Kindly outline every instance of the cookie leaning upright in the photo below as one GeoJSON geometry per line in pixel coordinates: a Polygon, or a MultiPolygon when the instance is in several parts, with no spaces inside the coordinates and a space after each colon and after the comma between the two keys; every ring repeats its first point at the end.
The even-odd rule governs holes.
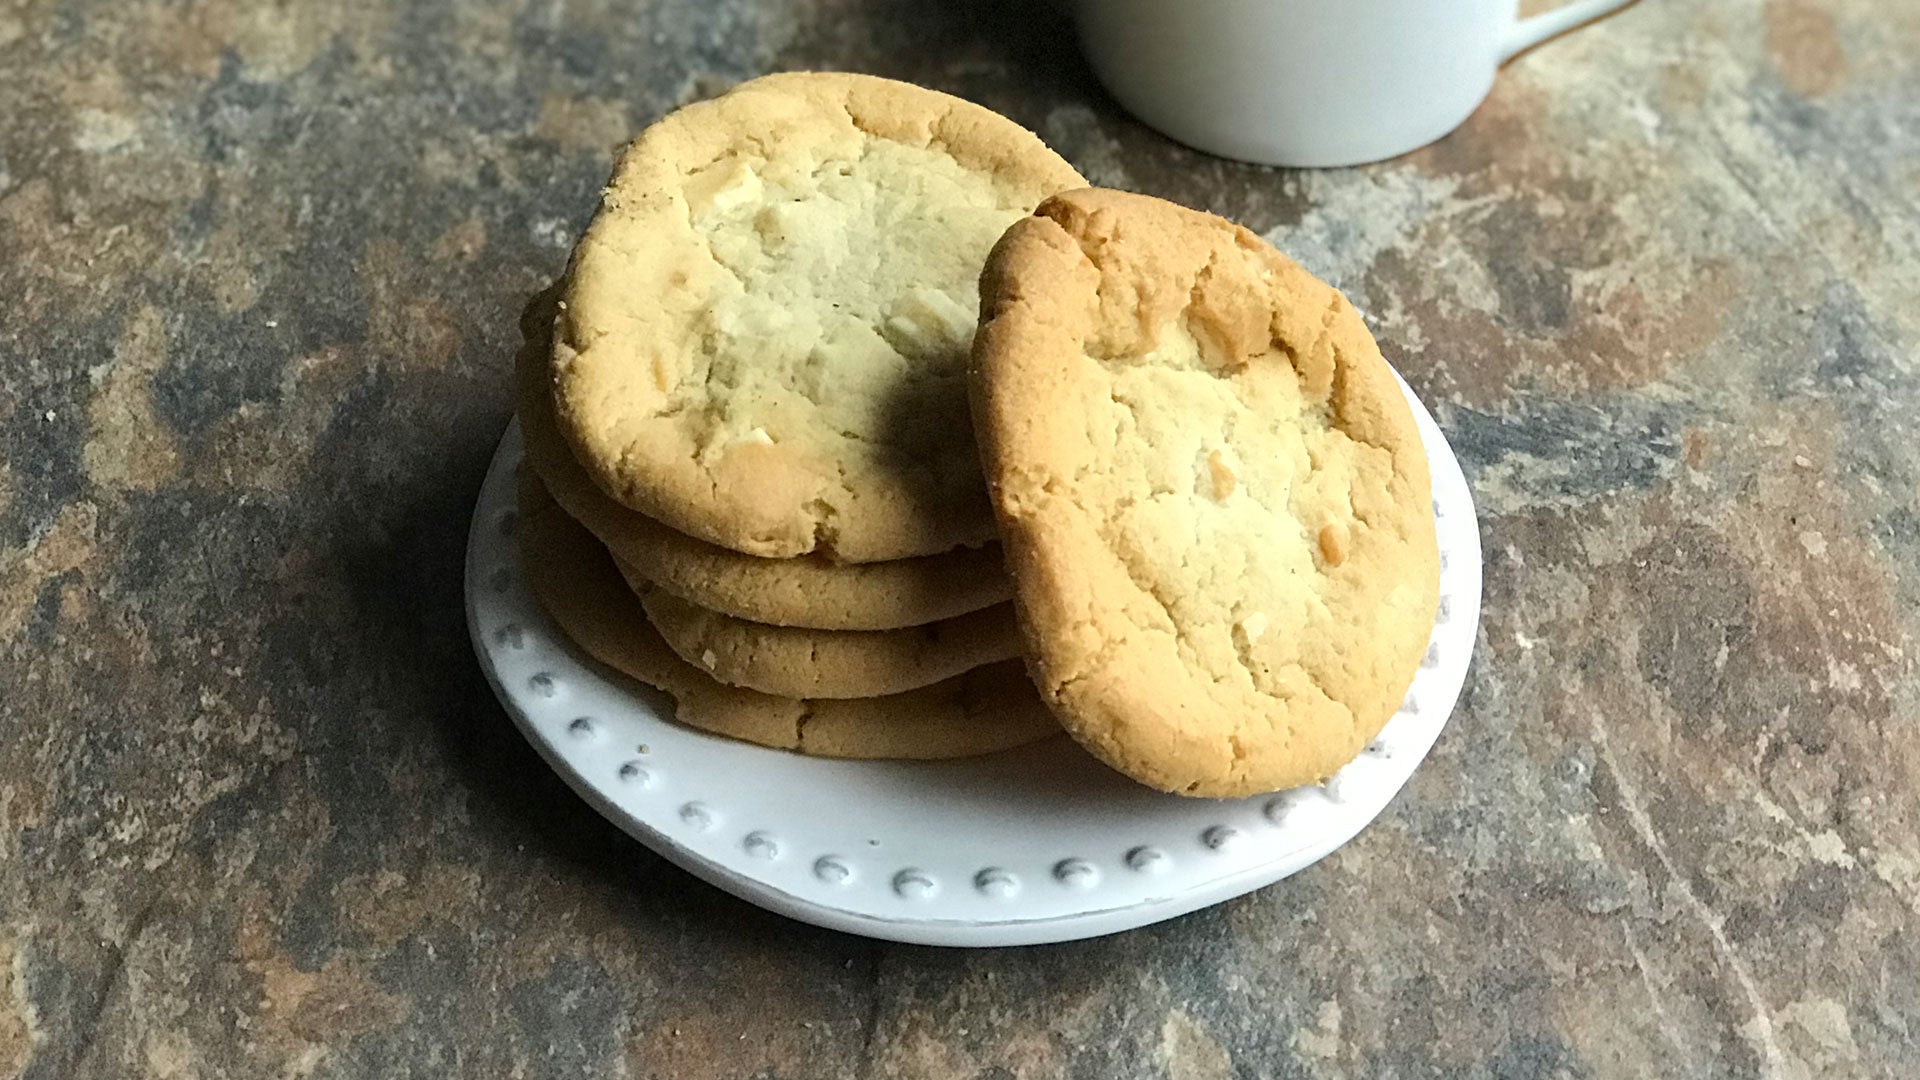
{"type": "Polygon", "coordinates": [[[849,563],[928,555],[991,538],[992,528],[968,421],[964,371],[976,319],[979,268],[1000,233],[1048,195],[1085,183],[1068,164],[1013,121],[959,98],[889,80],[846,74],[786,74],[749,81],[719,98],[682,108],[649,128],[622,155],[595,218],[575,251],[554,345],[555,404],[560,426],[597,485],[613,499],[708,542],[755,555],[782,557],[819,551],[849,563]]]}
{"type": "Polygon", "coordinates": [[[1438,562],[1427,461],[1408,405],[1361,319],[1345,298],[1252,234],[1221,219],[1142,196],[1087,189],[1050,199],[1000,240],[982,278],[982,318],[972,375],[973,413],[1037,683],[1068,731],[1114,768],[1160,789],[1210,797],[1243,795],[1323,780],[1354,757],[1399,707],[1429,637],[1437,602],[1438,562]]]}

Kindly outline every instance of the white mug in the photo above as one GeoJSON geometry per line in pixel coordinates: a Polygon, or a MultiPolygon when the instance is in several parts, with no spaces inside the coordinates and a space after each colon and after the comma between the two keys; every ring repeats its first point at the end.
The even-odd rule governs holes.
{"type": "Polygon", "coordinates": [[[1628,5],[1634,0],[1575,0],[1555,10],[1525,19],[1516,17],[1516,0],[1075,0],[1075,15],[1083,48],[1100,80],[1120,103],[1144,122],[1179,141],[1216,155],[1264,164],[1321,167],[1360,164],[1406,153],[1441,137],[1464,121],[1488,94],[1499,65],[1523,49],[1628,5]]]}

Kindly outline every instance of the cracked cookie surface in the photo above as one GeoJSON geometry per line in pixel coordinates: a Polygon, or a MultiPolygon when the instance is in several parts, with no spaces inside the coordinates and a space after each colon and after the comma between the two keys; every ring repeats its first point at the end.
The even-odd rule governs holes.
{"type": "Polygon", "coordinates": [[[523,345],[517,360],[517,406],[528,462],[566,512],[585,526],[622,562],[638,570],[651,585],[703,608],[759,623],[827,630],[870,631],[922,625],[959,616],[1007,601],[1012,594],[997,542],[916,558],[857,564],[836,563],[817,554],[775,560],[749,555],[700,541],[606,497],[579,465],[553,422],[551,373],[546,362],[558,286],[531,300],[522,318],[523,345]]]}
{"type": "Polygon", "coordinates": [[[610,556],[587,531],[553,503],[537,479],[523,472],[519,486],[519,516],[515,533],[530,586],[544,610],[575,644],[599,662],[672,697],[675,719],[688,726],[748,742],[822,757],[908,759],[968,757],[1022,745],[1059,732],[1059,727],[1016,661],[1002,661],[919,689],[882,697],[848,700],[807,700],[777,696],[720,683],[678,657],[644,616],[639,600],[622,584],[610,556]]]}
{"type": "Polygon", "coordinates": [[[1352,759],[1398,709],[1428,640],[1437,603],[1438,565],[1427,462],[1409,406],[1362,320],[1345,298],[1249,232],[1221,219],[1146,197],[1091,189],[1051,198],[998,242],[982,279],[983,318],[972,369],[973,414],[1037,683],[1067,730],[1112,767],[1163,791],[1230,797],[1320,781],[1352,759]]]}
{"type": "Polygon", "coordinates": [[[978,270],[997,237],[1047,195],[1085,183],[1032,133],[988,109],[933,91],[871,76],[787,73],[753,80],[713,100],[688,106],[654,124],[623,152],[594,220],[575,251],[553,348],[557,420],[582,465],[609,497],[705,541],[749,554],[778,557],[820,552],[847,563],[931,555],[993,535],[966,407],[965,367],[978,312],[978,270]]]}

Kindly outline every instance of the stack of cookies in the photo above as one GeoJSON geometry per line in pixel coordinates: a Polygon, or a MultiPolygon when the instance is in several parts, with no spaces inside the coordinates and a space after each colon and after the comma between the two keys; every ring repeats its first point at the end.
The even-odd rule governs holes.
{"type": "Polygon", "coordinates": [[[1053,193],[1085,185],[1076,172],[1028,131],[987,109],[919,87],[860,75],[795,74],[766,77],[661,119],[626,150],[561,285],[534,301],[523,322],[519,410],[529,452],[522,543],[547,607],[573,639],[599,659],[673,695],[682,722],[772,746],[834,756],[936,758],[1004,749],[1060,730],[1021,669],[1021,642],[968,417],[966,377],[981,266],[1003,231],[1053,193]]]}
{"type": "Polygon", "coordinates": [[[940,758],[1008,749],[1062,729],[1117,770],[1164,791],[1226,797],[1320,781],[1351,759],[1394,713],[1425,647],[1438,597],[1427,463],[1407,405],[1369,333],[1346,300],[1243,228],[1154,199],[1093,189],[1032,134],[993,112],[929,90],[857,75],[795,74],[766,77],[666,117],[627,148],[563,282],[534,301],[523,320],[518,407],[527,445],[519,536],[534,588],[562,630],[593,657],[671,695],[682,723],[761,744],[828,756],[940,758]]]}

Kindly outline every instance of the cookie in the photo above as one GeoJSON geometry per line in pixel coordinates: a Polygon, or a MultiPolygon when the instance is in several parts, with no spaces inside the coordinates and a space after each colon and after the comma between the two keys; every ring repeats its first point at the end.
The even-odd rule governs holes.
{"type": "Polygon", "coordinates": [[[1362,320],[1344,297],[1242,227],[1152,198],[1088,189],[1051,199],[999,241],[982,277],[983,317],[972,374],[973,412],[1036,681],[1063,724],[1090,751],[1123,773],[1159,789],[1193,795],[1236,796],[1321,781],[1354,757],[1397,710],[1428,641],[1437,603],[1438,559],[1427,461],[1409,406],[1362,320]]]}
{"type": "Polygon", "coordinates": [[[551,289],[531,302],[522,323],[527,338],[518,358],[518,411],[529,462],[562,507],[597,536],[621,561],[640,570],[652,585],[702,608],[760,623],[831,630],[876,631],[938,622],[1004,602],[1012,595],[997,542],[918,558],[861,564],[839,564],[817,554],[785,559],[760,558],[699,541],[611,500],[591,482],[554,426],[546,355],[557,292],[551,289]]]}
{"type": "Polygon", "coordinates": [[[967,415],[964,371],[978,312],[977,283],[982,263],[999,234],[1048,195],[1085,183],[1032,133],[990,110],[935,91],[859,74],[781,74],[750,81],[716,99],[684,107],[650,127],[622,153],[595,217],[574,252],[552,349],[558,425],[596,485],[616,501],[709,543],[758,556],[785,557],[815,552],[852,564],[923,556],[990,539],[992,526],[967,415]]]}
{"type": "Polygon", "coordinates": [[[1016,660],[989,665],[927,687],[885,697],[850,700],[806,700],[776,696],[721,684],[676,656],[645,618],[638,600],[624,587],[607,553],[588,532],[549,500],[538,480],[523,473],[516,533],[529,583],[547,614],[575,644],[596,660],[673,698],[675,719],[688,726],[748,742],[822,757],[928,759],[970,756],[1016,747],[1060,731],[1016,660]]]}
{"type": "MultiPolygon", "coordinates": [[[[701,668],[717,681],[782,696],[837,699],[873,697],[917,689],[987,664],[1021,657],[1022,645],[1012,605],[1003,605],[929,625],[882,631],[829,631],[771,626],[712,612],[658,590],[645,590],[640,595],[648,619],[680,658],[701,668]]],[[[620,570],[631,584],[645,578],[624,565],[620,570]]]]}

